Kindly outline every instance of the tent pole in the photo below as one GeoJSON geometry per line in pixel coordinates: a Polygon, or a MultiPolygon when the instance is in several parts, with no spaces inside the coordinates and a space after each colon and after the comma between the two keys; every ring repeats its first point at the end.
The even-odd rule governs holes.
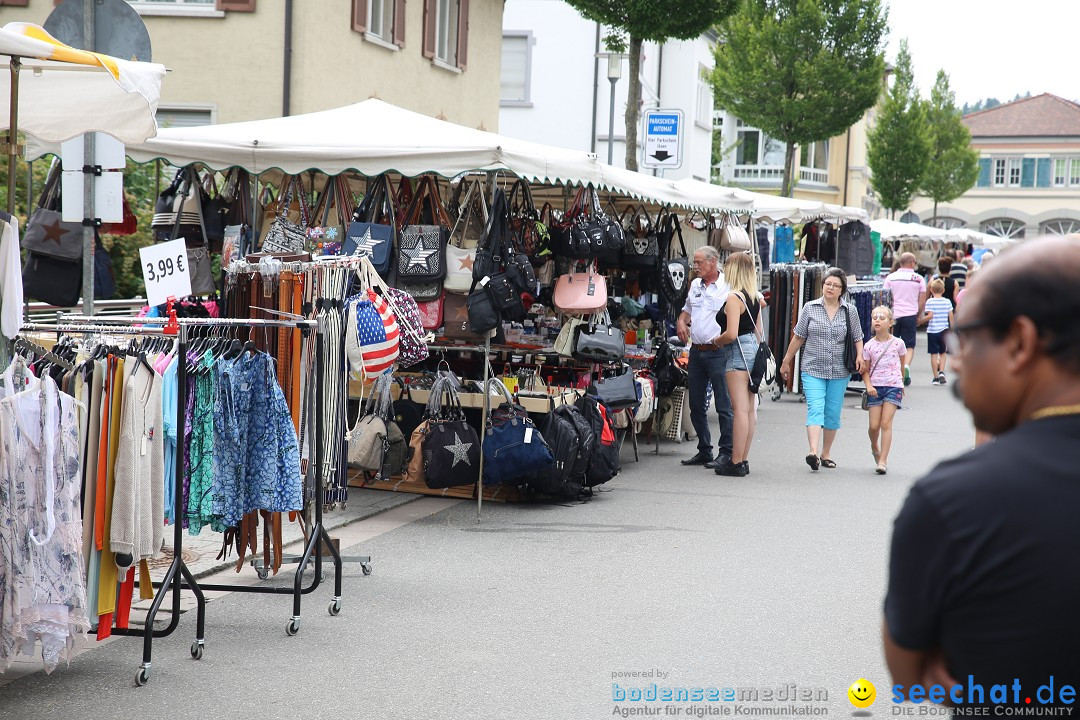
{"type": "Polygon", "coordinates": [[[10,79],[9,124],[6,147],[8,159],[7,213],[15,215],[16,185],[16,160],[18,152],[17,135],[18,102],[19,92],[19,73],[21,65],[20,57],[11,56],[10,61],[10,79]]]}

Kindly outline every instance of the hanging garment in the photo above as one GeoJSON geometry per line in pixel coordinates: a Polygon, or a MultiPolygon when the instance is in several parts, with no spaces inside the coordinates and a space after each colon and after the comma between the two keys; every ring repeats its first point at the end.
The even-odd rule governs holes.
{"type": "Polygon", "coordinates": [[[302,484],[300,475],[298,441],[283,391],[276,382],[272,359],[264,353],[246,353],[234,361],[219,360],[218,389],[214,415],[215,427],[221,438],[220,464],[215,475],[213,511],[221,518],[215,522],[223,529],[238,526],[243,515],[254,510],[281,512],[302,509],[302,484]]]}
{"type": "Polygon", "coordinates": [[[115,465],[110,531],[110,547],[119,570],[126,570],[137,561],[158,556],[163,543],[164,493],[164,431],[162,425],[162,379],[144,359],[129,358],[126,365],[131,370],[125,383],[119,442],[115,465]]]}
{"type": "Polygon", "coordinates": [[[46,376],[39,387],[0,401],[0,550],[0,670],[6,669],[19,651],[30,655],[39,639],[46,670],[50,673],[62,660],[70,658],[76,638],[90,629],[82,556],[82,526],[79,493],[81,479],[75,399],[61,394],[55,382],[46,376]]]}

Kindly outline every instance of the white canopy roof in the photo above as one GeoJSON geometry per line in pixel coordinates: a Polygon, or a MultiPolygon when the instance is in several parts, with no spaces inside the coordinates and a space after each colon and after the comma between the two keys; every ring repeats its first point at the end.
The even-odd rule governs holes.
{"type": "Polygon", "coordinates": [[[786,221],[792,223],[803,222],[822,217],[831,217],[840,220],[859,220],[863,222],[869,222],[868,212],[860,208],[827,204],[816,201],[796,198],[788,198],[739,189],[735,191],[737,197],[752,202],[755,217],[776,222],[786,221]]]}
{"type": "Polygon", "coordinates": [[[942,229],[915,223],[908,223],[882,218],[870,222],[871,230],[881,233],[882,240],[902,240],[932,242],[957,242],[997,250],[1012,244],[1015,240],[991,235],[967,228],[942,229]]]}
{"type": "Polygon", "coordinates": [[[164,65],[129,61],[105,55],[77,50],[61,43],[40,27],[26,23],[9,23],[0,29],[0,130],[6,130],[9,124],[11,92],[10,57],[20,57],[17,128],[39,139],[57,143],[90,131],[104,132],[128,144],[141,143],[157,134],[155,115],[165,70],[164,65]]]}

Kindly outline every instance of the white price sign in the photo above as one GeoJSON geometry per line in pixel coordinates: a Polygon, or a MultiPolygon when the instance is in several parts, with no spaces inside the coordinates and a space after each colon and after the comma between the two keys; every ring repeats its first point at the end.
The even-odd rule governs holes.
{"type": "Polygon", "coordinates": [[[170,296],[180,299],[191,294],[191,287],[187,253],[184,240],[180,239],[154,245],[139,249],[148,305],[152,306],[164,304],[170,296]]]}

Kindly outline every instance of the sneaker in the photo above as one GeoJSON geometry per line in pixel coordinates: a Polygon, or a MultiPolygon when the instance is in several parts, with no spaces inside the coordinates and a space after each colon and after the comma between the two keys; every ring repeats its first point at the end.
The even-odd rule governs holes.
{"type": "Polygon", "coordinates": [[[938,385],[942,384],[941,379],[940,377],[934,377],[931,381],[933,385],[938,385]]]}
{"type": "Polygon", "coordinates": [[[946,385],[947,383],[946,377],[943,371],[938,376],[938,383],[941,385],[946,385]]]}
{"type": "Polygon", "coordinates": [[[725,465],[716,467],[714,471],[717,475],[733,477],[744,477],[749,474],[748,466],[746,462],[742,462],[737,464],[733,464],[729,462],[725,465]]]}

